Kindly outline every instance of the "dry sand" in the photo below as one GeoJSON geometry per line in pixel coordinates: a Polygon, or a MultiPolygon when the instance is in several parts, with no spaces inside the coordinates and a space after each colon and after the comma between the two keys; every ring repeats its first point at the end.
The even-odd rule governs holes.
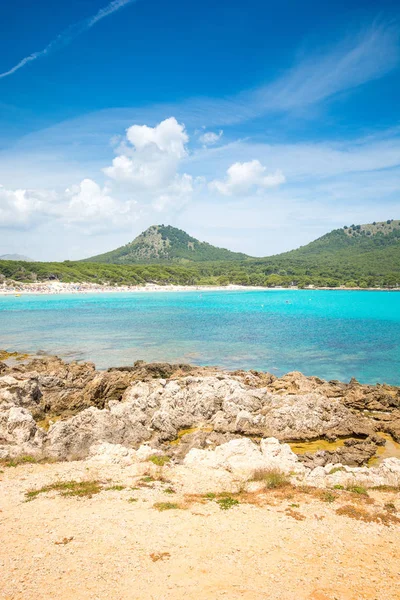
{"type": "MultiPolygon", "coordinates": [[[[155,502],[185,502],[180,494],[165,494],[166,484],[159,482],[134,490],[136,483],[128,468],[117,466],[94,466],[84,462],[42,465],[28,465],[4,468],[0,483],[0,598],[6,600],[124,599],[169,600],[189,599],[304,600],[400,600],[400,526],[361,522],[335,514],[341,500],[330,503],[302,495],[273,497],[262,506],[242,503],[224,512],[215,501],[187,503],[185,509],[160,512],[152,507],[155,502]],[[25,492],[61,479],[91,479],[99,477],[113,484],[122,483],[129,487],[122,490],[107,490],[88,498],[64,498],[56,493],[42,494],[32,501],[25,502],[25,492]]],[[[400,510],[399,497],[393,492],[379,495],[374,505],[392,501],[400,510]]]]}

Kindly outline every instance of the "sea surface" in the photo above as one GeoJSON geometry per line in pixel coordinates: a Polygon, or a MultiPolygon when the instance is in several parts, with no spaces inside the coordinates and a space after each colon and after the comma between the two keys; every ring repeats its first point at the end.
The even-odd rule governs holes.
{"type": "Polygon", "coordinates": [[[0,349],[32,352],[43,351],[69,359],[90,360],[102,369],[112,366],[130,365],[140,358],[146,361],[182,361],[199,365],[216,365],[231,369],[260,369],[279,375],[295,370],[324,378],[349,381],[352,376],[364,383],[384,382],[400,386],[400,292],[278,290],[258,291],[196,291],[187,292],[159,292],[38,296],[29,295],[0,297],[0,349]]]}

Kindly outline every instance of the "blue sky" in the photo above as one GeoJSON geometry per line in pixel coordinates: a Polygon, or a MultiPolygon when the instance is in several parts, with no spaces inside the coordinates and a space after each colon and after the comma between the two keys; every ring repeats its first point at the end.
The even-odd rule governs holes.
{"type": "Polygon", "coordinates": [[[194,2],[150,0],[72,0],[56,4],[44,1],[17,0],[0,5],[0,253],[20,252],[41,260],[82,258],[124,244],[152,223],[171,223],[206,241],[259,256],[280,252],[304,244],[331,229],[349,223],[398,218],[400,211],[400,43],[399,4],[393,1],[328,3],[248,0],[245,4],[230,0],[194,2]]]}

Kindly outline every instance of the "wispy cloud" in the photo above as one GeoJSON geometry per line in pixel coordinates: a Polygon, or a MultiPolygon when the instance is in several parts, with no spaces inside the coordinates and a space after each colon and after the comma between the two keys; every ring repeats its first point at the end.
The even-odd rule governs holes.
{"type": "Polygon", "coordinates": [[[74,39],[92,27],[98,22],[128,5],[138,0],[114,0],[101,9],[95,14],[70,26],[49,43],[42,51],[35,52],[24,58],[9,70],[0,74],[0,79],[12,75],[27,64],[36,60],[47,56],[70,44],[74,39]]]}

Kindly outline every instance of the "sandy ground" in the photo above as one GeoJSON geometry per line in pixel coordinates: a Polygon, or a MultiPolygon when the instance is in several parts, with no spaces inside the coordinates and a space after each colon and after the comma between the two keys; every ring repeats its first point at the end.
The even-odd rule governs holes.
{"type": "MultiPolygon", "coordinates": [[[[215,501],[187,503],[185,509],[160,512],[153,508],[155,501],[183,502],[179,494],[165,494],[165,483],[157,482],[147,487],[132,490],[136,483],[128,468],[92,466],[82,462],[45,465],[28,465],[4,468],[0,476],[0,598],[6,600],[122,599],[171,600],[187,599],[306,600],[400,600],[400,526],[361,522],[335,514],[339,501],[329,504],[315,498],[280,497],[262,506],[242,503],[224,512],[215,501]],[[30,502],[25,502],[25,492],[61,479],[99,478],[129,486],[122,490],[107,490],[88,498],[63,498],[56,493],[42,494],[30,502]],[[293,514],[305,516],[303,520],[298,520],[286,512],[296,503],[293,514]],[[128,502],[133,497],[138,501],[128,502]]],[[[400,511],[400,497],[394,493],[386,493],[375,502],[395,502],[400,511]]]]}

